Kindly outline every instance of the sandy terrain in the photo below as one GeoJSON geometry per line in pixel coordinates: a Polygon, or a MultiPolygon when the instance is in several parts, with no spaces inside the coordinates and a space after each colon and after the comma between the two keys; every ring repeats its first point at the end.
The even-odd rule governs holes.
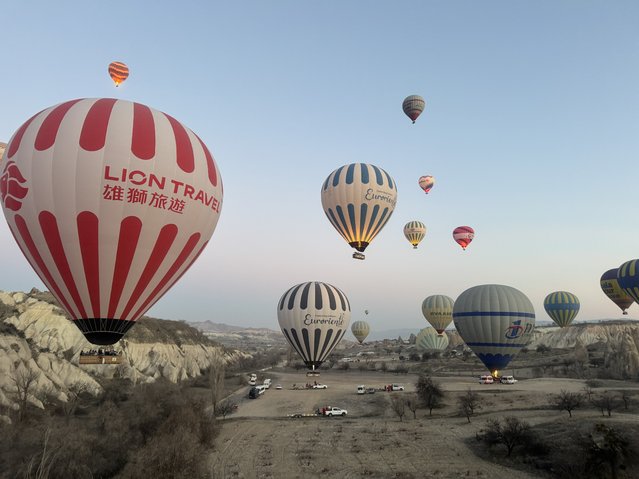
{"type": "MultiPolygon", "coordinates": [[[[434,410],[431,418],[425,410],[417,410],[417,420],[409,410],[401,423],[389,406],[392,395],[410,394],[417,380],[415,375],[399,375],[371,372],[329,371],[316,378],[308,378],[302,373],[277,372],[266,376],[273,378],[273,387],[257,400],[246,399],[248,387],[241,390],[232,398],[239,403],[238,411],[224,421],[211,462],[212,478],[360,478],[452,478],[463,477],[523,479],[536,476],[481,460],[475,456],[465,443],[466,438],[473,438],[489,418],[515,414],[533,424],[550,421],[565,420],[566,413],[547,409],[549,396],[562,390],[582,391],[584,381],[567,379],[536,379],[521,381],[514,385],[481,385],[472,378],[436,378],[448,393],[445,408],[434,410]],[[470,387],[480,393],[482,408],[470,424],[456,413],[456,397],[470,387]],[[347,418],[323,418],[319,417],[287,418],[292,413],[309,413],[326,404],[348,409],[347,418]],[[407,389],[403,392],[356,395],[357,384],[378,388],[391,383],[401,384],[407,389]],[[324,390],[293,390],[293,384],[302,386],[313,379],[329,387],[324,390]],[[282,384],[283,390],[274,389],[275,384],[282,384]]],[[[637,387],[636,383],[609,381],[606,388],[637,387]]],[[[584,410],[576,413],[592,416],[598,415],[598,411],[584,410]]]]}

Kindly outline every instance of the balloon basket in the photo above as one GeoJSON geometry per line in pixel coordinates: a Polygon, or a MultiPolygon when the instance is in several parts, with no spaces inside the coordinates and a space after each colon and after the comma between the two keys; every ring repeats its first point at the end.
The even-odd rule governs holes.
{"type": "Polygon", "coordinates": [[[365,259],[365,255],[364,254],[359,252],[356,252],[352,254],[353,259],[363,260],[365,259]]]}

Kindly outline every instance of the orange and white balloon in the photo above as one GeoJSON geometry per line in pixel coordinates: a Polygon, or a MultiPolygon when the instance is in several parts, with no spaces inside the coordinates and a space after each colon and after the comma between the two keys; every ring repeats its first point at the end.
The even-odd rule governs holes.
{"type": "Polygon", "coordinates": [[[108,71],[111,78],[114,82],[116,87],[117,87],[128,78],[129,74],[129,69],[127,65],[121,62],[111,62],[108,68],[108,71]]]}
{"type": "Polygon", "coordinates": [[[183,275],[205,247],[214,231],[222,208],[223,189],[219,171],[212,155],[198,136],[171,116],[138,103],[105,98],[72,100],[43,110],[24,123],[11,138],[0,166],[0,192],[5,218],[20,248],[36,272],[89,341],[95,344],[113,344],[183,275]]]}

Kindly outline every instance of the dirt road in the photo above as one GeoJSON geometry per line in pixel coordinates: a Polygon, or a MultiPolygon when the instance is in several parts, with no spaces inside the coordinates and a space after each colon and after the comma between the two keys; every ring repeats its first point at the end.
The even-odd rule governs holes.
{"type": "Polygon", "coordinates": [[[282,390],[271,389],[257,400],[243,398],[247,391],[239,391],[237,398],[240,405],[237,413],[223,421],[221,433],[216,441],[216,450],[211,457],[211,478],[433,478],[444,479],[460,477],[526,479],[536,476],[481,460],[474,455],[467,445],[489,418],[515,414],[534,424],[561,419],[563,413],[548,409],[548,396],[561,390],[580,391],[584,385],[583,381],[560,379],[537,379],[519,382],[514,385],[481,385],[473,378],[436,378],[447,392],[446,407],[433,411],[433,417],[428,417],[428,411],[418,410],[416,420],[411,412],[400,422],[390,407],[390,399],[393,395],[408,394],[413,390],[417,376],[362,372],[322,372],[321,378],[307,378],[304,374],[283,372],[270,374],[274,385],[280,383],[282,390]],[[480,392],[482,408],[471,424],[456,414],[456,397],[469,388],[480,392]],[[348,409],[347,418],[287,418],[288,413],[309,413],[326,404],[348,409]],[[391,393],[378,391],[374,394],[356,395],[358,384],[379,388],[390,383],[402,384],[407,391],[391,393]],[[321,390],[292,389],[316,381],[329,387],[321,390]]]}

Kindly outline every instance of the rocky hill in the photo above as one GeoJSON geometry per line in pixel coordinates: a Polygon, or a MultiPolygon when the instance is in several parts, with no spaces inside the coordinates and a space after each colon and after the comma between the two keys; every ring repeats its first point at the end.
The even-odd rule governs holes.
{"type": "Polygon", "coordinates": [[[200,331],[207,337],[227,347],[241,349],[244,351],[257,351],[272,347],[287,348],[287,343],[281,331],[277,331],[265,328],[248,328],[209,321],[202,322],[193,322],[189,323],[192,327],[196,328],[200,331]]]}
{"type": "Polygon", "coordinates": [[[64,401],[70,390],[80,388],[96,395],[101,389],[100,380],[114,376],[128,378],[136,383],[153,381],[161,377],[176,382],[197,376],[210,367],[234,361],[245,354],[224,347],[210,340],[199,331],[182,322],[142,318],[115,347],[123,353],[124,363],[116,366],[90,365],[79,365],[80,351],[96,347],[87,342],[76,326],[67,319],[50,294],[34,290],[29,294],[0,292],[0,406],[12,407],[15,400],[15,376],[30,372],[37,377],[34,397],[29,399],[35,404],[41,406],[41,398],[48,394],[64,401]]]}

